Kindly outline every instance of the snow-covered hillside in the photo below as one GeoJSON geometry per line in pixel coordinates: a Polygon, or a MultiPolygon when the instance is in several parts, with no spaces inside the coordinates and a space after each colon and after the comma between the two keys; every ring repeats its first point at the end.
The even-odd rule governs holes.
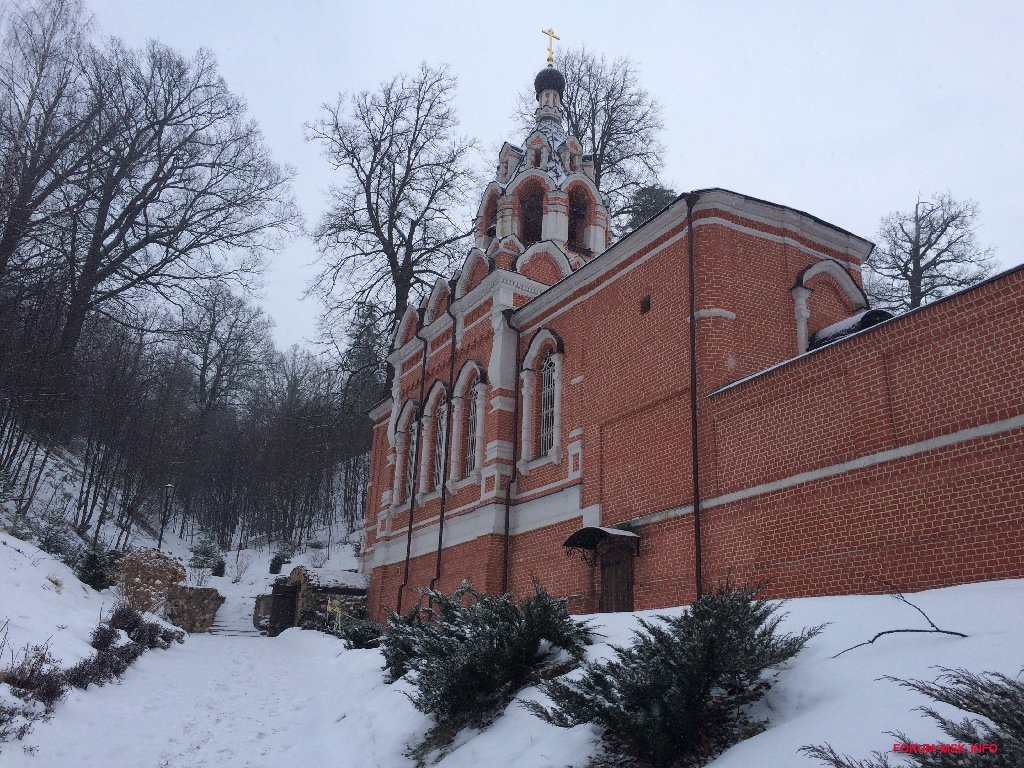
{"type": "Polygon", "coordinates": [[[29,543],[0,532],[0,626],[6,623],[7,652],[18,652],[22,647],[48,644],[51,655],[65,667],[94,654],[89,643],[91,632],[114,605],[115,597],[110,591],[99,593],[79,581],[72,570],[59,560],[29,543]]]}
{"type": "MultiPolygon", "coordinates": [[[[347,650],[334,637],[293,629],[274,639],[195,636],[169,653],[145,654],[117,686],[72,693],[48,723],[38,725],[25,741],[29,753],[15,747],[0,757],[0,766],[136,768],[163,767],[321,765],[358,768],[411,766],[403,751],[430,725],[405,696],[407,683],[384,684],[379,651],[347,650]]],[[[934,723],[913,710],[924,703],[919,696],[879,678],[887,676],[934,678],[936,665],[999,671],[1015,676],[1024,664],[1024,581],[1001,581],[934,590],[909,596],[942,628],[961,631],[970,637],[926,634],[891,635],[834,659],[836,653],[887,629],[928,626],[915,610],[888,596],[852,596],[789,600],[784,630],[831,622],[784,671],[762,704],[772,723],[767,731],[729,750],[711,765],[715,768],[814,768],[817,763],[796,753],[802,745],[829,741],[840,751],[861,755],[893,748],[889,730],[900,729],[921,742],[941,740],[934,723]]],[[[598,731],[585,725],[566,731],[543,723],[514,702],[487,731],[461,735],[457,748],[438,764],[443,768],[584,766],[599,748],[598,731]]],[[[591,659],[608,655],[610,642],[625,643],[639,614],[597,615],[595,624],[605,637],[588,652],[591,659]]],[[[520,693],[520,699],[540,697],[533,687],[520,693]]]]}

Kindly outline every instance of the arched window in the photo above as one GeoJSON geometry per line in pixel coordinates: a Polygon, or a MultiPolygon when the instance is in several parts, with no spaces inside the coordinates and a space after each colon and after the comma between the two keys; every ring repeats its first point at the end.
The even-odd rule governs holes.
{"type": "Polygon", "coordinates": [[[549,452],[554,445],[555,431],[555,408],[556,368],[553,354],[549,349],[540,368],[541,379],[540,398],[539,454],[543,455],[549,452]]]}
{"type": "Polygon", "coordinates": [[[447,403],[445,398],[441,397],[438,402],[434,424],[435,425],[432,482],[431,489],[439,489],[443,481],[443,472],[446,450],[447,403]]]}
{"type": "Polygon", "coordinates": [[[467,395],[466,420],[466,432],[464,444],[465,470],[465,476],[469,476],[476,470],[478,438],[477,427],[479,408],[479,397],[476,385],[470,385],[467,395]]]}
{"type": "Polygon", "coordinates": [[[577,186],[570,190],[568,195],[569,201],[568,244],[577,250],[587,250],[586,241],[586,229],[590,215],[590,200],[588,194],[581,187],[577,186]]]}
{"type": "Polygon", "coordinates": [[[404,494],[404,501],[410,501],[412,497],[414,489],[416,452],[418,437],[418,424],[414,416],[409,425],[409,429],[407,439],[407,449],[405,463],[405,470],[406,472],[404,494]]]}
{"type": "Polygon", "coordinates": [[[520,238],[524,246],[528,246],[540,241],[542,232],[544,189],[538,184],[531,184],[528,188],[524,189],[520,197],[520,209],[521,217],[520,238]]]}

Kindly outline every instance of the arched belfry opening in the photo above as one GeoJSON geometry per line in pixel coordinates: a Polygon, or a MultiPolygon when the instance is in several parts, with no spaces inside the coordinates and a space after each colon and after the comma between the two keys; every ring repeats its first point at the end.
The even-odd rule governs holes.
{"type": "Polygon", "coordinates": [[[518,197],[520,214],[520,230],[519,237],[524,246],[529,246],[541,240],[542,234],[544,199],[545,190],[539,182],[529,182],[520,189],[518,197]]]}
{"type": "Polygon", "coordinates": [[[575,186],[568,191],[568,245],[576,251],[586,253],[590,252],[587,242],[587,229],[593,217],[593,206],[591,197],[582,186],[575,186]]]}

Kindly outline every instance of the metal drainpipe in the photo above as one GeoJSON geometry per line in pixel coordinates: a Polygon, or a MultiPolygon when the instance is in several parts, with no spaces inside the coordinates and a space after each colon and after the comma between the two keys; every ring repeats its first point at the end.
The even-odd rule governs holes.
{"type": "Polygon", "coordinates": [[[456,341],[455,331],[456,325],[456,319],[451,310],[454,294],[456,281],[449,281],[449,295],[446,309],[446,313],[451,320],[451,344],[448,381],[446,426],[444,460],[442,471],[440,505],[438,529],[438,544],[434,577],[430,581],[429,588],[433,589],[441,576],[441,567],[447,492],[447,483],[449,478],[452,438],[454,369],[455,371],[456,341]]]}
{"type": "Polygon", "coordinates": [[[689,283],[689,308],[690,404],[692,471],[692,487],[694,530],[695,576],[695,585],[696,599],[703,594],[702,573],[701,521],[701,500],[699,480],[698,426],[697,355],[695,268],[693,216],[693,208],[699,199],[699,193],[691,193],[683,196],[687,206],[688,277],[689,283]]]}
{"type": "Polygon", "coordinates": [[[521,362],[519,350],[521,338],[521,331],[511,324],[511,319],[514,309],[505,309],[502,313],[509,328],[515,331],[516,336],[515,349],[516,366],[513,382],[514,392],[512,473],[506,488],[504,506],[503,566],[502,587],[502,594],[508,594],[509,580],[510,507],[512,486],[517,481],[520,435],[520,391],[519,380],[521,373],[521,362]]]}
{"type": "MultiPolygon", "coordinates": [[[[422,448],[422,420],[424,409],[425,382],[428,359],[428,341],[420,335],[423,328],[424,313],[421,308],[418,312],[417,328],[414,337],[420,340],[423,344],[420,381],[419,400],[413,422],[415,425],[416,445],[413,457],[413,476],[410,497],[409,519],[407,531],[407,543],[404,564],[404,574],[403,581],[398,590],[396,605],[396,612],[401,614],[402,610],[403,594],[409,580],[411,552],[411,542],[413,527],[413,518],[416,506],[419,482],[420,458],[420,452],[422,448]]],[[[401,376],[400,369],[396,371],[396,376],[401,376]]]]}

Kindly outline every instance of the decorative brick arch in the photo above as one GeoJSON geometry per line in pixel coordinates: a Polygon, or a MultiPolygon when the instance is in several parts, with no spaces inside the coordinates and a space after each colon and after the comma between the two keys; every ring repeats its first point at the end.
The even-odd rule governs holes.
{"type": "Polygon", "coordinates": [[[393,346],[393,349],[399,349],[411,340],[415,334],[419,318],[418,308],[409,305],[397,329],[393,346]]]}
{"type": "Polygon", "coordinates": [[[515,261],[515,270],[529,278],[546,285],[552,285],[573,272],[572,268],[566,255],[558,248],[548,243],[538,243],[531,247],[515,261]]]}
{"type": "Polygon", "coordinates": [[[528,473],[530,463],[535,460],[547,459],[558,462],[561,452],[562,376],[563,372],[564,345],[560,337],[553,330],[544,328],[538,331],[531,340],[524,356],[520,376],[520,395],[522,404],[519,472],[528,473]],[[535,426],[539,424],[542,390],[537,380],[538,368],[549,355],[554,367],[553,444],[545,455],[539,455],[538,442],[539,432],[535,435],[535,426]]]}
{"type": "Polygon", "coordinates": [[[496,182],[492,182],[483,193],[475,222],[477,242],[481,243],[481,238],[493,237],[496,233],[490,233],[491,226],[496,228],[497,223],[498,201],[502,194],[502,189],[496,182]]]}
{"type": "Polygon", "coordinates": [[[467,256],[456,284],[455,291],[455,299],[461,298],[474,288],[490,273],[493,265],[480,249],[474,247],[467,256]]]}
{"type": "Polygon", "coordinates": [[[849,300],[853,312],[869,308],[869,304],[865,293],[840,263],[831,259],[823,259],[801,270],[792,290],[796,324],[798,354],[808,350],[810,334],[809,330],[811,315],[809,300],[814,289],[807,284],[813,279],[819,276],[830,278],[830,283],[844,296],[849,300]]]}
{"type": "Polygon", "coordinates": [[[453,387],[452,403],[453,407],[452,439],[450,449],[450,461],[449,478],[453,480],[463,479],[472,475],[465,471],[467,465],[466,444],[470,429],[468,418],[469,396],[472,388],[476,390],[477,408],[475,428],[476,442],[472,476],[479,477],[483,465],[485,402],[487,386],[486,371],[480,362],[472,360],[465,363],[461,369],[453,387]]]}
{"type": "Polygon", "coordinates": [[[427,304],[424,325],[429,324],[440,317],[445,313],[450,292],[450,287],[446,279],[438,277],[431,291],[427,304]]]}

